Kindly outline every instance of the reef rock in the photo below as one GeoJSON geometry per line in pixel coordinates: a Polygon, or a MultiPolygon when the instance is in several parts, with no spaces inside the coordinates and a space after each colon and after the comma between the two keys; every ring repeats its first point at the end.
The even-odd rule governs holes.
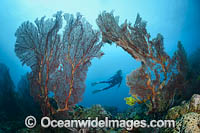
{"type": "Polygon", "coordinates": [[[168,113],[166,117],[166,119],[170,119],[177,120],[175,119],[179,118],[184,114],[188,113],[189,108],[188,104],[183,104],[185,105],[176,106],[172,108],[168,111],[168,113]]]}
{"type": "Polygon", "coordinates": [[[194,94],[189,102],[190,104],[189,103],[190,106],[189,107],[190,111],[199,113],[200,115],[200,95],[196,94],[194,94]]]}
{"type": "Polygon", "coordinates": [[[185,114],[190,113],[188,112],[192,112],[199,113],[200,115],[200,95],[196,94],[194,94],[189,101],[185,102],[184,101],[181,105],[173,107],[174,108],[169,109],[169,110],[166,116],[166,119],[171,119],[175,120],[179,118],[185,114]]]}
{"type": "Polygon", "coordinates": [[[194,112],[190,112],[190,113],[185,114],[180,118],[182,119],[177,120],[176,123],[176,128],[173,129],[172,132],[175,133],[200,133],[200,114],[194,112]]]}
{"type": "Polygon", "coordinates": [[[75,106],[72,112],[67,112],[70,113],[71,116],[74,116],[71,118],[76,119],[88,119],[89,116],[92,119],[96,119],[94,118],[98,117],[98,119],[105,119],[105,117],[111,118],[112,114],[111,116],[110,112],[108,112],[99,104],[95,105],[93,105],[93,106],[89,108],[85,108],[81,106],[75,106]]]}
{"type": "Polygon", "coordinates": [[[85,110],[84,113],[84,117],[82,118],[86,117],[85,118],[91,117],[91,119],[95,119],[97,117],[100,119],[104,119],[106,117],[111,117],[111,114],[104,109],[101,105],[97,104],[98,105],[93,105],[92,107],[85,110]]]}

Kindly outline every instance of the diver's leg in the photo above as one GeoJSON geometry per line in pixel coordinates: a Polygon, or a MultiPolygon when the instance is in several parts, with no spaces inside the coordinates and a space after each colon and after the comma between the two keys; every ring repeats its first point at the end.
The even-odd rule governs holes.
{"type": "Polygon", "coordinates": [[[98,82],[98,84],[109,83],[111,82],[109,81],[102,81],[98,82]]]}
{"type": "Polygon", "coordinates": [[[93,86],[94,86],[98,84],[109,83],[111,82],[109,81],[101,81],[99,82],[94,82],[90,84],[93,86]]]}
{"type": "Polygon", "coordinates": [[[116,85],[112,84],[111,85],[102,89],[102,91],[106,90],[113,87],[114,86],[116,85]]]}
{"type": "Polygon", "coordinates": [[[94,90],[92,93],[94,94],[108,89],[114,87],[112,86],[116,86],[112,84],[111,85],[102,89],[98,90],[94,90]]]}
{"type": "Polygon", "coordinates": [[[92,91],[93,94],[95,94],[102,91],[103,90],[96,90],[92,91]]]}

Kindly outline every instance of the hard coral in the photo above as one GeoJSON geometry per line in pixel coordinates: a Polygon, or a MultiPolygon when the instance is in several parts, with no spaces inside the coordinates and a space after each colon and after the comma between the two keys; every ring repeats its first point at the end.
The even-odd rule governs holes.
{"type": "Polygon", "coordinates": [[[188,113],[182,116],[181,119],[177,120],[176,123],[176,128],[171,131],[171,132],[176,133],[182,132],[187,133],[199,133],[200,131],[200,114],[192,112],[190,113],[188,113]]]}
{"type": "Polygon", "coordinates": [[[185,102],[182,104],[178,106],[176,106],[168,110],[168,112],[166,116],[166,119],[172,119],[176,120],[185,114],[191,112],[200,113],[200,95],[196,94],[194,94],[189,101],[185,102]]]}

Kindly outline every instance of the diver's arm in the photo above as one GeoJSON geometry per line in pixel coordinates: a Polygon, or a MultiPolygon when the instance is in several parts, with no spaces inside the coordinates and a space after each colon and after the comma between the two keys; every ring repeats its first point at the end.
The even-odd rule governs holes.
{"type": "Polygon", "coordinates": [[[118,75],[116,74],[114,75],[108,79],[109,81],[114,79],[118,77],[118,75]]]}
{"type": "Polygon", "coordinates": [[[113,80],[115,76],[113,76],[109,78],[108,81],[109,81],[113,80]]]}

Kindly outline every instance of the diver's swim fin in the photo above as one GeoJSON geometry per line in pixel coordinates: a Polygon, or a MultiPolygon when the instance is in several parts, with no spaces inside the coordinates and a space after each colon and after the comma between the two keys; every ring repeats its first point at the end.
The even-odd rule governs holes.
{"type": "Polygon", "coordinates": [[[95,94],[102,91],[103,90],[95,90],[91,93],[95,94]]]}
{"type": "Polygon", "coordinates": [[[92,85],[90,86],[94,86],[99,83],[95,82],[94,82],[90,84],[92,85]]]}

